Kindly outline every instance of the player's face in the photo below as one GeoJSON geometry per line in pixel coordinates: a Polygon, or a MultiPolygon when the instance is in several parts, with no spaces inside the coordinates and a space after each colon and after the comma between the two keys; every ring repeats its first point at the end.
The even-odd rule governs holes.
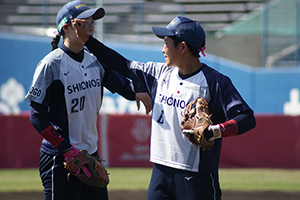
{"type": "Polygon", "coordinates": [[[63,27],[65,33],[64,44],[70,49],[76,53],[77,53],[83,49],[84,45],[82,41],[77,35],[75,30],[72,26],[71,24],[65,24],[63,27]]]}
{"type": "Polygon", "coordinates": [[[68,27],[69,32],[67,33],[69,33],[68,36],[72,42],[76,43],[77,41],[78,43],[83,42],[81,40],[77,35],[75,30],[72,26],[72,25],[69,24],[68,27]]]}
{"type": "Polygon", "coordinates": [[[172,39],[166,36],[164,39],[164,46],[162,50],[162,53],[164,53],[165,61],[167,66],[169,67],[178,66],[179,62],[178,62],[180,58],[181,54],[180,53],[180,49],[181,48],[175,47],[174,42],[172,39]]]}
{"type": "Polygon", "coordinates": [[[86,23],[87,33],[92,36],[93,36],[93,35],[95,31],[94,21],[93,17],[88,17],[90,18],[85,19],[86,23]]]}

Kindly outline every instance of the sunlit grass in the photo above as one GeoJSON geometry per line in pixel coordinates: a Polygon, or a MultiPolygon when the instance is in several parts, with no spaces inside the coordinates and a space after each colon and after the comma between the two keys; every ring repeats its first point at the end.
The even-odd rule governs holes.
{"type": "MultiPolygon", "coordinates": [[[[220,171],[220,182],[222,190],[256,191],[300,191],[300,170],[265,169],[226,169],[222,168],[220,171]]],[[[43,192],[43,187],[39,175],[38,169],[0,169],[0,192],[27,192],[32,191],[39,192],[43,192]]],[[[108,172],[110,173],[110,183],[108,186],[108,190],[147,190],[151,175],[152,169],[150,168],[108,168],[108,172]]]]}
{"type": "Polygon", "coordinates": [[[242,190],[253,191],[251,190],[258,191],[300,191],[300,170],[294,170],[272,169],[220,169],[220,182],[222,190],[242,190]]]}
{"type": "Polygon", "coordinates": [[[110,179],[111,183],[108,185],[108,189],[111,190],[147,190],[148,186],[151,176],[152,168],[109,168],[108,171],[110,174],[110,179]]]}
{"type": "Polygon", "coordinates": [[[1,169],[0,172],[0,192],[15,192],[34,191],[43,191],[43,187],[40,179],[38,169],[1,169]]]}

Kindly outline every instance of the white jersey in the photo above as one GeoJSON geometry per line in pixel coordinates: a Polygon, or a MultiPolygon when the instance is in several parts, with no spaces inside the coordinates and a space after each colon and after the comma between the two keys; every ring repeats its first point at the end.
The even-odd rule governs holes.
{"type": "Polygon", "coordinates": [[[187,104],[197,98],[199,95],[208,101],[209,111],[212,115],[212,120],[214,124],[222,123],[236,116],[240,113],[250,109],[233,85],[230,79],[212,68],[203,63],[202,67],[192,74],[185,76],[179,74],[177,67],[168,68],[165,63],[156,63],[152,62],[142,63],[132,61],[128,66],[133,73],[141,80],[146,80],[146,87],[152,98],[153,103],[150,160],[151,162],[167,166],[173,168],[197,172],[217,172],[218,168],[222,142],[222,138],[215,140],[212,150],[203,151],[202,148],[194,145],[187,139],[181,131],[180,124],[184,110],[187,104]]]}
{"type": "Polygon", "coordinates": [[[46,107],[55,108],[53,111],[49,111],[49,118],[54,127],[56,127],[64,137],[69,139],[70,143],[76,147],[77,149],[86,150],[90,153],[93,153],[97,151],[98,132],[97,131],[97,118],[102,99],[102,82],[104,74],[104,70],[102,66],[98,61],[96,57],[84,50],[84,57],[82,62],[78,62],[70,57],[69,55],[59,48],[48,54],[38,65],[35,72],[31,88],[26,97],[29,102],[33,101],[45,105],[46,107]]]}
{"type": "MultiPolygon", "coordinates": [[[[209,101],[210,98],[207,83],[205,78],[199,78],[199,76],[205,76],[200,71],[198,76],[193,76],[183,80],[179,76],[177,67],[168,68],[165,64],[151,63],[149,62],[143,71],[147,71],[157,78],[157,87],[152,114],[152,131],[151,142],[150,161],[156,163],[179,169],[194,171],[198,171],[200,160],[200,148],[192,144],[181,132],[180,125],[180,121],[183,115],[183,111],[187,103],[197,98],[200,94],[209,101]]],[[[131,68],[137,68],[143,66],[136,62],[131,62],[131,68]]]]}
{"type": "Polygon", "coordinates": [[[214,140],[214,145],[211,150],[203,151],[202,148],[194,145],[182,134],[180,127],[180,123],[186,105],[198,97],[199,95],[207,100],[210,114],[212,114],[211,120],[215,125],[232,119],[242,113],[253,112],[245,102],[236,89],[229,78],[203,63],[201,68],[189,75],[185,75],[179,74],[177,67],[168,68],[165,63],[150,62],[144,63],[128,60],[116,52],[97,41],[96,39],[90,38],[86,45],[93,52],[102,56],[106,64],[119,73],[134,78],[151,96],[153,105],[152,116],[152,122],[150,157],[151,162],[178,169],[197,172],[212,173],[218,173],[218,168],[221,150],[222,138],[214,140]]]}

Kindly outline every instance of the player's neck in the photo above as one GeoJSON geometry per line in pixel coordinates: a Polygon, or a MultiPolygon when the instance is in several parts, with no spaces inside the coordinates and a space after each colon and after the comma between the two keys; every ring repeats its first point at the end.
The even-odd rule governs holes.
{"type": "Polygon", "coordinates": [[[185,59],[183,63],[182,64],[178,66],[179,70],[179,73],[183,75],[186,75],[191,74],[196,71],[200,69],[202,66],[202,64],[199,59],[194,57],[194,58],[189,59],[185,59]]]}
{"type": "Polygon", "coordinates": [[[82,43],[70,42],[69,40],[65,40],[64,43],[65,46],[75,53],[77,53],[77,54],[81,52],[83,50],[84,46],[84,44],[82,43]]]}

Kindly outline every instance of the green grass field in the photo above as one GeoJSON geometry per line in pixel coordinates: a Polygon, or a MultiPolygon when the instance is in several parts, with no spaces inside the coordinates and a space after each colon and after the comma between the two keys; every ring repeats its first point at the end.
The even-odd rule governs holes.
{"type": "MultiPolygon", "coordinates": [[[[226,169],[220,168],[220,181],[222,190],[258,191],[300,191],[300,170],[263,169],[226,169]]],[[[15,192],[44,191],[39,177],[38,169],[0,169],[0,192],[15,192]]],[[[108,168],[110,175],[110,183],[108,186],[108,190],[147,190],[147,189],[151,174],[151,168],[108,168]]]]}

